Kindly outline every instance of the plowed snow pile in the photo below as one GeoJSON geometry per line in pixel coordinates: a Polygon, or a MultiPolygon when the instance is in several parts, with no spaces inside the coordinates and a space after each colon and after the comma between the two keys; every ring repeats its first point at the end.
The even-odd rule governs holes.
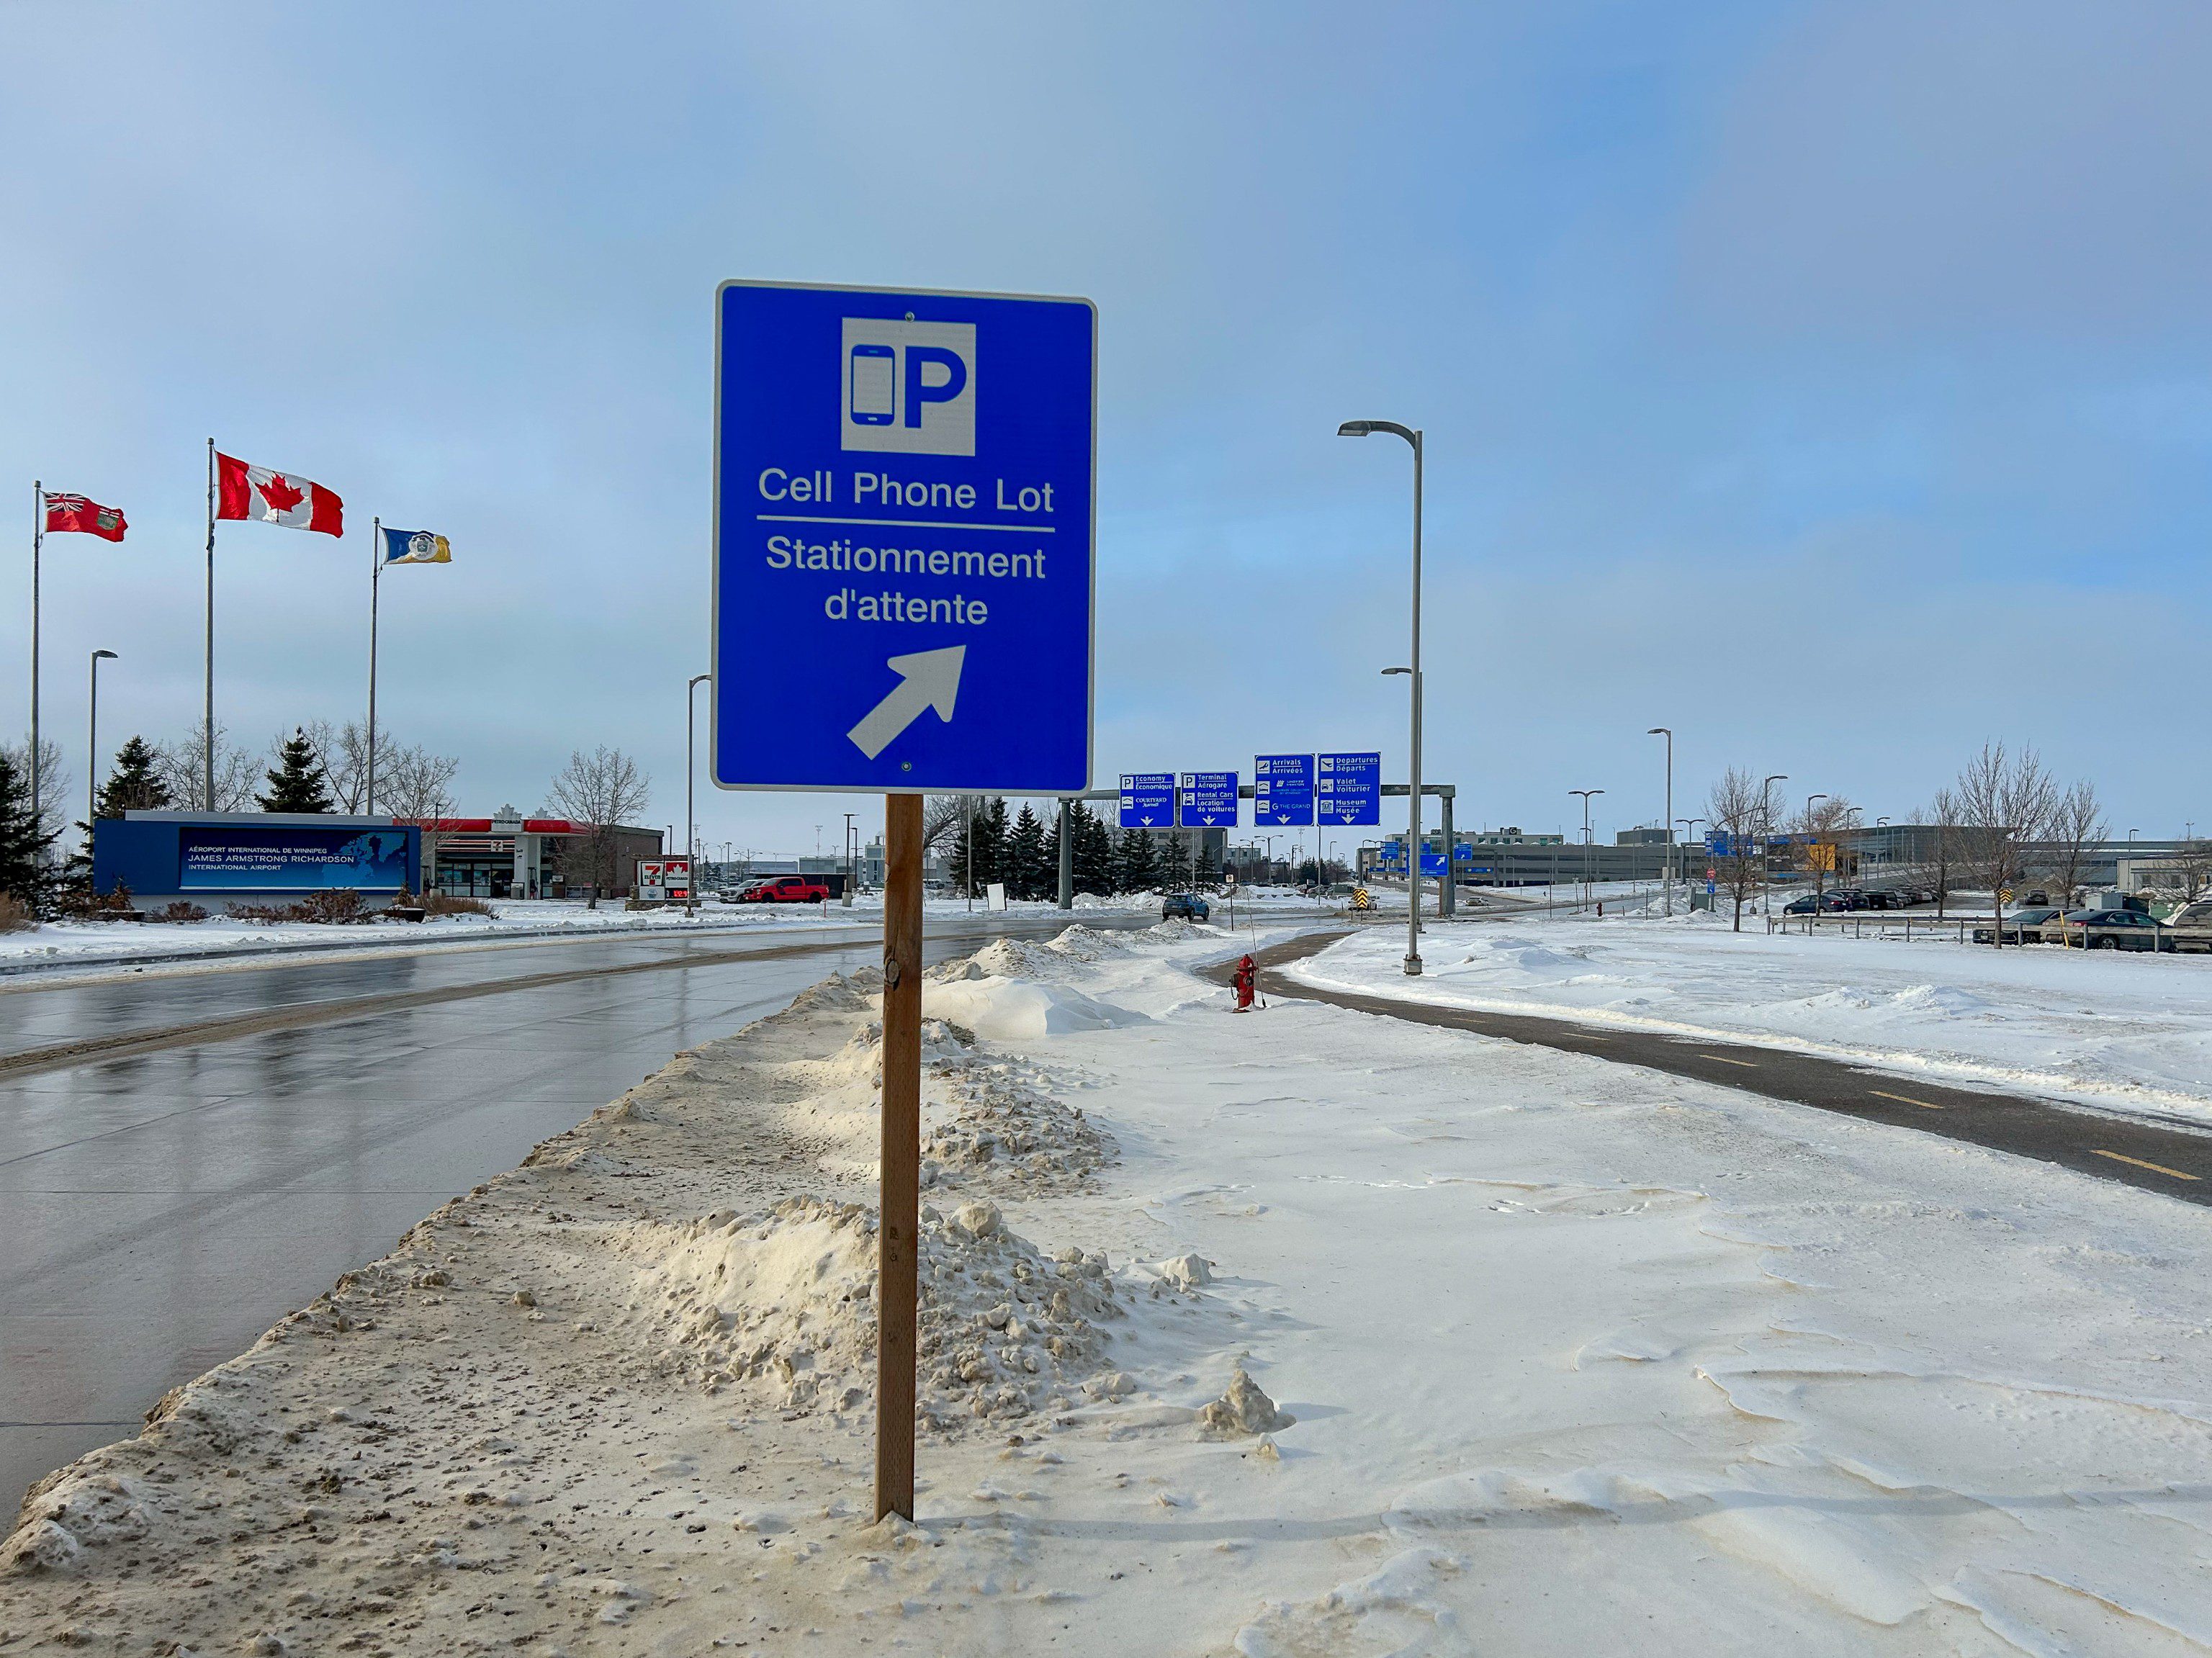
{"type": "MultiPolygon", "coordinates": [[[[858,1410],[872,1398],[877,1336],[877,1225],[872,1208],[798,1195],[754,1218],[711,1216],[682,1229],[640,1227],[620,1244],[647,1259],[629,1312],[711,1392],[736,1383],[758,1386],[785,1411],[858,1410]]],[[[1081,1385],[1105,1368],[1097,1321],[1126,1316],[1103,1259],[1069,1246],[1051,1260],[1006,1229],[994,1204],[975,1200],[945,1216],[926,1206],[921,1233],[920,1330],[921,1417],[927,1426],[944,1430],[970,1421],[1006,1422],[1076,1403],[1081,1385]]]]}

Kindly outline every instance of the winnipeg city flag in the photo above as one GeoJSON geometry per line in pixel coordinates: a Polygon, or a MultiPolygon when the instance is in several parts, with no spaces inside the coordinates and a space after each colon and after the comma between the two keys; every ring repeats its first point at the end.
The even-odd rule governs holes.
{"type": "Polygon", "coordinates": [[[450,547],[447,537],[425,531],[385,528],[382,532],[386,541],[384,562],[387,563],[450,563],[450,547]]]}
{"type": "Polygon", "coordinates": [[[343,535],[343,500],[332,491],[299,477],[256,466],[220,453],[216,456],[218,487],[217,519],[256,519],[337,536],[343,535]]]}

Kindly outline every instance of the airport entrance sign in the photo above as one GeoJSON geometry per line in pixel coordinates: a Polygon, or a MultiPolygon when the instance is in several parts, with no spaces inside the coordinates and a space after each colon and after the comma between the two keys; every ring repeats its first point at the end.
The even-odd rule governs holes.
{"type": "Polygon", "coordinates": [[[1165,772],[1128,774],[1120,775],[1119,826],[1122,828],[1164,829],[1176,827],[1175,797],[1176,774],[1165,772]]]}
{"type": "Polygon", "coordinates": [[[1344,826],[1380,825],[1380,752],[1325,754],[1317,756],[1316,799],[1321,823],[1344,826]]]}
{"type": "Polygon", "coordinates": [[[1091,783],[1096,310],[1085,300],[728,282],[717,292],[711,774],[722,788],[1077,794],[1091,783]]]}
{"type": "Polygon", "coordinates": [[[1255,760],[1254,780],[1255,821],[1257,825],[1284,827],[1308,827],[1315,824],[1314,788],[1314,756],[1310,754],[1256,756],[1255,760]]]}
{"type": "Polygon", "coordinates": [[[1239,785],[1237,774],[1232,771],[1181,773],[1180,822],[1184,828],[1235,827],[1239,818],[1239,785]]]}

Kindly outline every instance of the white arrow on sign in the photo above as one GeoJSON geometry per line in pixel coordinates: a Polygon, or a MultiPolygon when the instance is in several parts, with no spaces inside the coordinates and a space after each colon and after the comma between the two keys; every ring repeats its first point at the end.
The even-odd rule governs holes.
{"type": "Polygon", "coordinates": [[[902,676],[902,683],[872,709],[848,734],[867,758],[873,760],[927,708],[933,706],[940,720],[948,722],[952,719],[964,657],[964,645],[889,658],[885,665],[902,676]]]}

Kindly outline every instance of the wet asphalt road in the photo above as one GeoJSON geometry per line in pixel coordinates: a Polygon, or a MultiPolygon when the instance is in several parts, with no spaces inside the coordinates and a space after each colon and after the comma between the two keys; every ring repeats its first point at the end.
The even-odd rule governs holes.
{"type": "MultiPolygon", "coordinates": [[[[345,1271],[383,1254],[415,1221],[605,1103],[685,1048],[734,1032],[829,974],[878,963],[880,935],[865,926],[816,932],[568,941],[310,963],[246,963],[0,991],[0,1531],[25,1485],[88,1448],[131,1433],[165,1390],[233,1356],[345,1271]],[[71,1058],[57,1048],[134,1035],[150,1038],[115,1052],[71,1058]],[[204,1027],[173,1042],[157,1035],[180,1026],[204,1027]]],[[[962,953],[998,932],[1056,933],[1065,920],[985,921],[932,923],[928,958],[962,953]]]]}

